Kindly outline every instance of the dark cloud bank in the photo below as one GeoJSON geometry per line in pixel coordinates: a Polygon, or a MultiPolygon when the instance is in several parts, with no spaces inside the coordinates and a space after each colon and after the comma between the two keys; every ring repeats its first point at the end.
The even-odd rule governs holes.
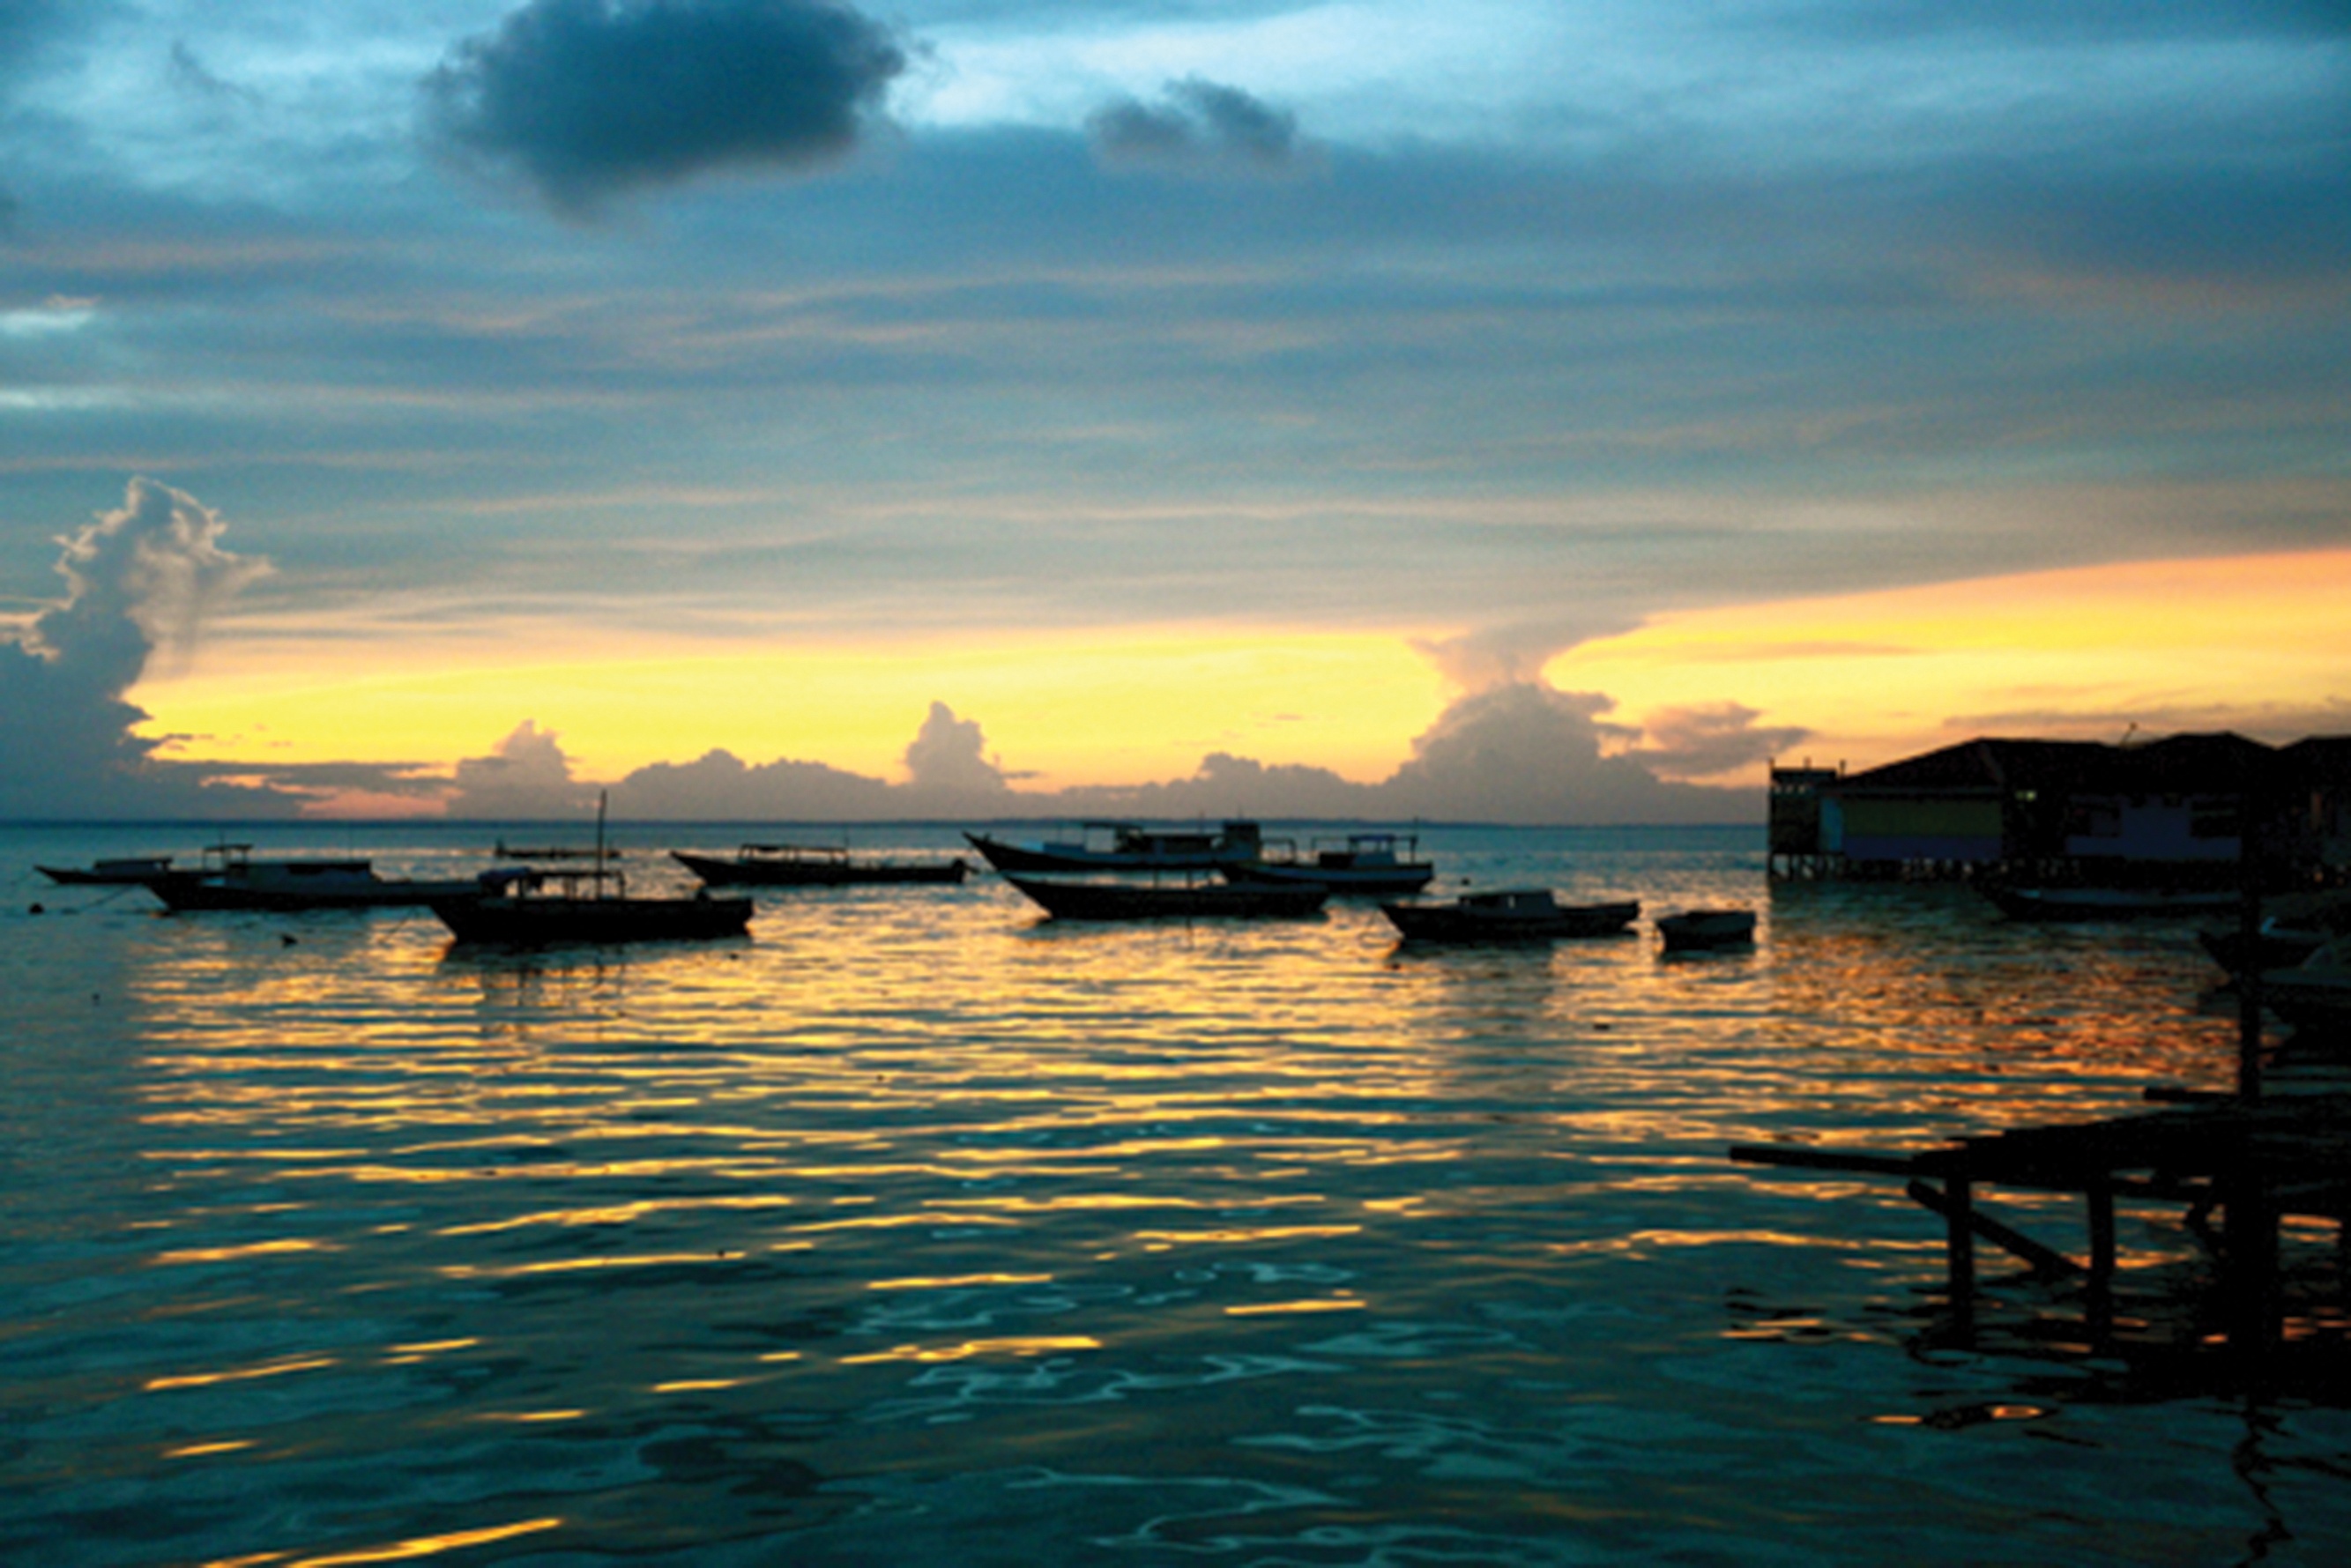
{"type": "Polygon", "coordinates": [[[807,169],[850,153],[908,60],[908,49],[893,31],[850,8],[819,0],[529,0],[494,33],[460,43],[423,84],[427,136],[454,162],[485,173],[518,181],[559,211],[590,215],[626,193],[734,168],[807,169]]]}
{"type": "Polygon", "coordinates": [[[1513,674],[1463,697],[1414,744],[1415,756],[1383,783],[1355,784],[1325,768],[1211,754],[1190,779],[1134,787],[1029,791],[987,750],[982,726],[935,702],[903,756],[906,781],[898,784],[805,760],[748,763],[722,749],[690,762],[648,766],[606,786],[575,778],[557,736],[526,720],[486,756],[462,760],[449,777],[419,766],[177,763],[156,755],[164,743],[132,733],[149,716],[125,697],[155,660],[192,657],[206,616],[271,567],[222,548],[223,518],[186,493],[143,478],[131,480],[123,504],[60,542],[66,590],[0,651],[0,819],[39,820],[286,816],[354,793],[385,805],[444,806],[450,817],[495,820],[580,817],[607,786],[618,814],[649,820],[971,820],[1069,815],[1311,817],[1592,824],[1758,821],[1761,792],[1667,781],[1658,770],[1715,775],[1755,761],[1802,732],[1756,728],[1753,711],[1729,705],[1652,717],[1652,750],[1629,749],[1644,731],[1607,721],[1614,702],[1513,674]]]}

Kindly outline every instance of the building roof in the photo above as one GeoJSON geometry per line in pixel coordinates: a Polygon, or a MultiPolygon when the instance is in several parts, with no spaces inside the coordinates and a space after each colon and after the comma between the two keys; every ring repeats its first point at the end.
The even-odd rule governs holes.
{"type": "MultiPolygon", "coordinates": [[[[1998,795],[2047,791],[2170,795],[2196,793],[2235,794],[2276,776],[2284,755],[2260,742],[2230,732],[2175,736],[2130,747],[2092,742],[1980,737],[1845,777],[1823,788],[1836,795],[1998,795]]],[[[2351,779],[2351,739],[2343,739],[2327,753],[2351,779]]]]}

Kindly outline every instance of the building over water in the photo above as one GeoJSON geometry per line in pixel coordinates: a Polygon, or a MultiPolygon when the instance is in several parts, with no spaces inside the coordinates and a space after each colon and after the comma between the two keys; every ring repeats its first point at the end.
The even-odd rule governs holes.
{"type": "Polygon", "coordinates": [[[1770,864],[1773,876],[1886,879],[2010,877],[2122,883],[2233,884],[2250,850],[2264,881],[2283,884],[2337,880],[2351,856],[2351,737],[2314,737],[2279,749],[2235,734],[2182,735],[2135,745],[1982,737],[1855,774],[1808,768],[1771,770],[1770,864]]]}

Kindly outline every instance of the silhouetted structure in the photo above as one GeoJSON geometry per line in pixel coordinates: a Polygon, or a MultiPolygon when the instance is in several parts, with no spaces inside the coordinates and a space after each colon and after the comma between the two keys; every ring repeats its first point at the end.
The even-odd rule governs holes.
{"type": "Polygon", "coordinates": [[[2337,881],[2351,852],[2351,737],[2317,737],[2279,749],[2232,733],[2178,736],[2137,745],[1982,737],[1858,773],[1773,768],[1769,863],[1773,876],[1899,880],[1986,879],[2048,884],[2237,886],[2249,862],[2265,884],[2280,887],[2337,881]]]}

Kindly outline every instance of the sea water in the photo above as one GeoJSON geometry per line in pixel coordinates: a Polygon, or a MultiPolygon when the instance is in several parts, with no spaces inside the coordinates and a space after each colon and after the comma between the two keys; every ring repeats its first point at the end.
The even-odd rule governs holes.
{"type": "MultiPolygon", "coordinates": [[[[1985,1254],[1985,1318],[2032,1330],[1959,1342],[1944,1310],[1943,1225],[1884,1177],[1806,1176],[1732,1163],[1734,1143],[1908,1149],[1988,1129],[2132,1112],[2150,1083],[2228,1087],[2237,1027],[2187,925],[2016,925],[1964,888],[1767,883],[1761,830],[1420,830],[1446,891],[1521,884],[1644,904],[1634,935],[1516,949],[1401,949],[1374,904],[1343,902],[1311,921],[1077,926],[1046,922],[1006,883],[764,892],[747,939],[521,955],[464,950],[425,912],[164,915],[143,891],[50,887],[33,865],[196,849],[215,829],[16,827],[0,841],[0,1562],[27,1564],[816,1564],[2337,1563],[2351,1559],[2351,1416],[2317,1388],[2150,1379],[2069,1328],[2080,1303],[1985,1254]],[[1665,956],[1647,918],[1717,903],[1761,912],[1752,950],[1665,956]]],[[[490,864],[491,829],[439,825],[239,829],[261,853],[369,855],[389,874],[464,875],[490,864]]],[[[2197,1269],[2177,1210],[2125,1207],[2126,1319],[2159,1339],[2197,1269]]],[[[684,888],[661,852],[794,835],[778,828],[621,828],[635,886],[684,888]]],[[[2077,1199],[1991,1194],[2012,1223],[2079,1253],[2077,1199]]],[[[962,846],[950,827],[852,830],[861,852],[942,854],[962,846]]]]}

